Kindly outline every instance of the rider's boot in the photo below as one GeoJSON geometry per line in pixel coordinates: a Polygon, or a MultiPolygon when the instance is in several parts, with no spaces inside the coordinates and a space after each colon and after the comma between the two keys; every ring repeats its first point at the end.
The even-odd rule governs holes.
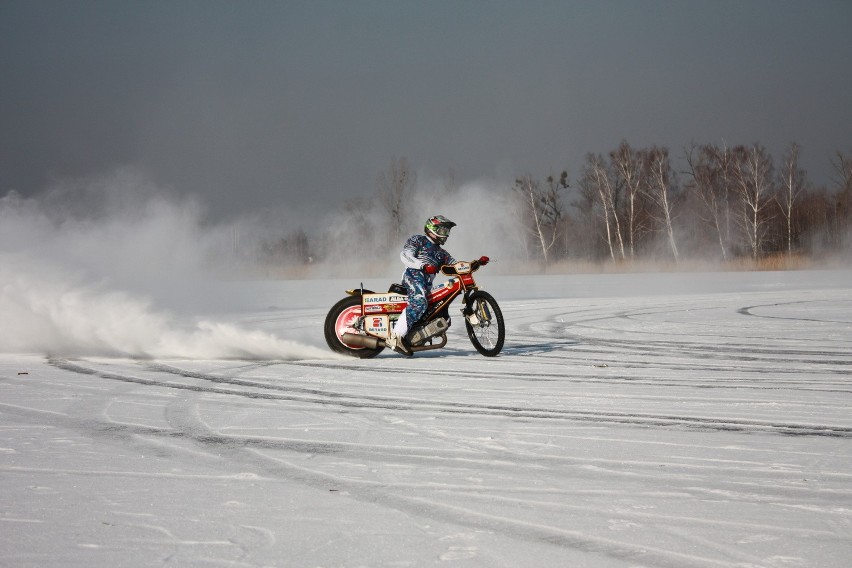
{"type": "Polygon", "coordinates": [[[410,357],[413,354],[408,343],[405,338],[407,334],[408,328],[405,312],[403,313],[397,321],[391,331],[389,338],[385,340],[386,346],[399,353],[410,357]]]}
{"type": "Polygon", "coordinates": [[[410,356],[413,354],[407,342],[404,337],[399,336],[392,332],[389,338],[385,340],[386,346],[397,352],[406,356],[410,356]]]}

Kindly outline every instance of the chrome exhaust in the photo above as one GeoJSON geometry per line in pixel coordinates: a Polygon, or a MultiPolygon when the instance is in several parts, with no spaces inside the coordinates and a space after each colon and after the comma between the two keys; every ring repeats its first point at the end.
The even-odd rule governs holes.
{"type": "MultiPolygon", "coordinates": [[[[346,332],[341,335],[340,337],[343,343],[350,346],[357,347],[362,347],[372,349],[377,349],[379,346],[380,340],[374,337],[346,332]]],[[[381,342],[381,346],[384,347],[384,342],[381,342]]]]}

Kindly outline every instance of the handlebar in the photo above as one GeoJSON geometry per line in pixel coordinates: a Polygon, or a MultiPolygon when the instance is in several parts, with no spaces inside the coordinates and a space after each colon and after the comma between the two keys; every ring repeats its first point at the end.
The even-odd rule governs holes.
{"type": "Polygon", "coordinates": [[[478,270],[481,265],[478,259],[471,262],[461,261],[451,265],[442,265],[440,269],[441,273],[445,275],[450,276],[458,275],[457,266],[461,264],[469,266],[469,270],[464,270],[463,274],[464,273],[474,272],[478,270]]]}

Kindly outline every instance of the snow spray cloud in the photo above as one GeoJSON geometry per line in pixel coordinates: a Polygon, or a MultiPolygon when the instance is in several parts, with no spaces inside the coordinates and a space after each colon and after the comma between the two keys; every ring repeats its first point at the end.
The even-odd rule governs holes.
{"type": "Polygon", "coordinates": [[[248,330],[232,324],[179,317],[169,311],[155,308],[153,299],[181,304],[180,282],[195,282],[205,277],[205,261],[228,245],[231,227],[203,227],[201,209],[195,202],[170,199],[135,172],[121,171],[106,177],[58,186],[36,199],[24,199],[12,193],[0,199],[0,352],[175,358],[304,359],[330,357],[326,350],[287,341],[265,332],[248,330]]]}
{"type": "Polygon", "coordinates": [[[524,235],[518,228],[519,219],[510,195],[500,190],[498,182],[472,181],[454,189],[447,190],[437,186],[430,187],[416,196],[415,209],[424,213],[415,228],[419,232],[427,214],[443,214],[457,223],[446,246],[457,259],[471,260],[486,255],[492,259],[491,269],[498,268],[509,270],[503,262],[522,257],[524,244],[520,238],[524,235]]]}
{"type": "Polygon", "coordinates": [[[422,233],[425,221],[430,215],[441,214],[457,223],[446,246],[455,258],[470,260],[487,254],[494,262],[489,268],[495,273],[511,271],[511,260],[524,257],[523,231],[519,229],[519,215],[511,201],[511,195],[499,189],[500,183],[493,181],[474,181],[449,189],[442,180],[435,178],[419,184],[405,204],[401,234],[394,238],[390,217],[377,196],[361,202],[355,200],[343,208],[326,213],[319,224],[323,227],[324,260],[332,276],[352,276],[397,278],[403,269],[398,257],[404,242],[411,234],[422,233]]]}

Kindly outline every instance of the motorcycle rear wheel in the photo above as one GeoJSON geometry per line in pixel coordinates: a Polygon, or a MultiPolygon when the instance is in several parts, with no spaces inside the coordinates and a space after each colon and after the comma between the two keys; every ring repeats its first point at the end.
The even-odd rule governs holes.
{"type": "Polygon", "coordinates": [[[347,345],[341,338],[342,334],[346,332],[358,334],[363,334],[361,331],[351,326],[361,315],[361,297],[356,295],[344,298],[335,304],[327,314],[324,326],[324,333],[327,344],[334,352],[359,358],[371,358],[377,356],[385,347],[373,349],[364,347],[347,345]]]}
{"type": "Polygon", "coordinates": [[[498,355],[502,349],[505,337],[505,327],[502,313],[494,298],[486,292],[480,290],[473,293],[468,300],[466,312],[475,314],[478,321],[473,325],[466,316],[465,323],[467,332],[472,344],[481,355],[492,357],[498,355]]]}

